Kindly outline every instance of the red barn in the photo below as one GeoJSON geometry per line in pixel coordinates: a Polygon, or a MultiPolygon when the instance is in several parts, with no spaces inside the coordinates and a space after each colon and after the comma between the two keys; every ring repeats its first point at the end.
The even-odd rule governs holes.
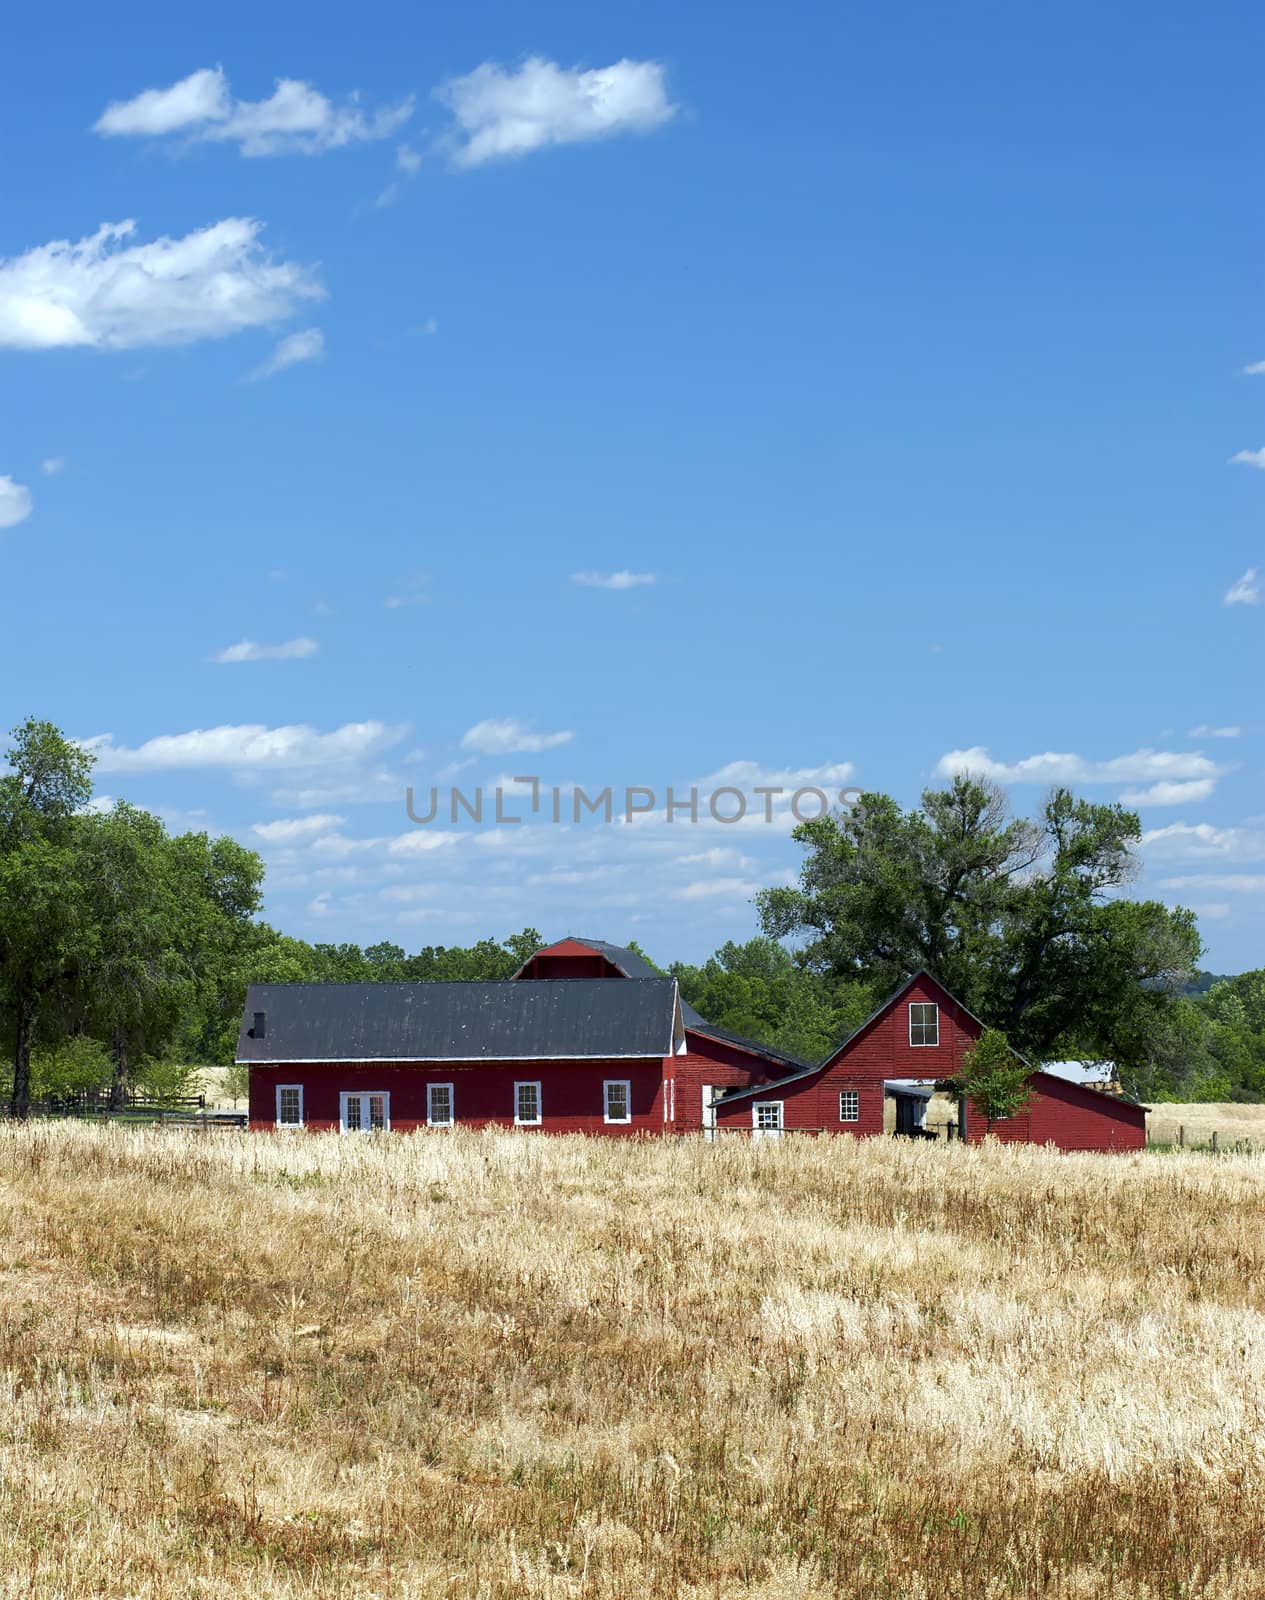
{"type": "MultiPolygon", "coordinates": [[[[821,1064],[787,1075],[774,1083],[730,1090],[716,1103],[717,1126],[723,1130],[741,1130],[760,1137],[778,1136],[782,1131],[849,1132],[865,1137],[891,1131],[916,1136],[923,1131],[926,1104],[936,1087],[960,1073],[964,1056],[984,1026],[929,974],[917,973],[843,1041],[821,1064]]],[[[1065,1150],[1122,1150],[1143,1148],[1146,1136],[1146,1108],[1125,1097],[1106,1094],[1033,1069],[1028,1105],[1014,1117],[996,1122],[990,1130],[970,1106],[958,1100],[956,1134],[974,1143],[990,1134],[1003,1142],[1051,1144],[1065,1150]]]]}
{"type": "MultiPolygon", "coordinates": [[[[929,1082],[951,1076],[981,1025],[929,978],[920,974],[819,1066],[712,1026],[680,997],[675,980],[659,975],[638,953],[599,940],[570,938],[538,950],[511,979],[485,982],[258,984],[248,994],[236,1059],[250,1070],[250,1119],[252,1128],[304,1127],[360,1131],[493,1125],[611,1135],[737,1130],[766,1135],[788,1130],[882,1133],[886,1099],[895,1102],[895,1131],[916,1133],[929,1082]],[[898,1038],[905,1004],[925,1008],[918,1043],[898,1038]]],[[[1142,1108],[1038,1073],[1032,1103],[1023,1116],[993,1129],[999,1137],[1093,1149],[1130,1148],[1145,1141],[1142,1108]]]]}

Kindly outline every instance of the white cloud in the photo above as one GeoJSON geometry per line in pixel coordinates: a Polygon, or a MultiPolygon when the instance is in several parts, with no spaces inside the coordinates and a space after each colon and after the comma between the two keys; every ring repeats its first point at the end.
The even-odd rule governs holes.
{"type": "Polygon", "coordinates": [[[1257,568],[1249,567],[1230,587],[1225,593],[1223,603],[1228,606],[1237,604],[1256,605],[1260,603],[1260,593],[1257,568]]]}
{"type": "Polygon", "coordinates": [[[325,350],[323,332],[317,328],[310,328],[289,335],[280,340],[269,357],[247,374],[247,381],[256,381],[270,377],[297,364],[321,360],[325,350]]]}
{"type": "Polygon", "coordinates": [[[33,509],[33,501],[29,489],[15,482],[11,476],[0,474],[0,529],[16,526],[30,516],[33,509]]]}
{"type": "Polygon", "coordinates": [[[422,164],[423,156],[408,144],[401,144],[396,151],[396,171],[400,176],[388,184],[378,195],[375,202],[378,207],[385,207],[393,204],[399,195],[401,183],[415,177],[422,164]]]}
{"type": "Polygon", "coordinates": [[[688,901],[721,897],[731,897],[751,898],[762,885],[756,881],[733,877],[720,877],[694,881],[673,892],[675,898],[688,901]]]}
{"type": "Polygon", "coordinates": [[[95,233],[74,243],[62,239],[0,261],[0,346],[31,349],[74,347],[119,349],[220,337],[251,327],[269,325],[290,315],[301,301],[324,297],[310,270],[295,263],[274,261],[259,245],[260,222],[234,216],[177,239],[163,237],[146,244],[122,244],[136,232],[134,221],[102,225],[95,233]]]}
{"type": "Polygon", "coordinates": [[[1209,737],[1225,739],[1230,739],[1239,737],[1242,731],[1239,726],[1224,726],[1220,727],[1203,724],[1189,730],[1189,737],[1209,737]]]}
{"type": "Polygon", "coordinates": [[[1242,827],[1223,827],[1208,823],[1174,823],[1163,827],[1144,831],[1140,842],[1149,855],[1183,858],[1213,857],[1231,861],[1265,860],[1265,833],[1242,827]]]}
{"type": "Polygon", "coordinates": [[[677,110],[668,97],[663,69],[657,62],[622,60],[599,70],[565,69],[540,56],[529,57],[516,72],[489,61],[465,76],[446,81],[434,94],[453,113],[458,129],[453,138],[455,166],[469,168],[493,160],[518,157],[548,146],[591,140],[628,132],[646,132],[669,121],[677,110]]]}
{"type": "Polygon", "coordinates": [[[1261,375],[1265,374],[1265,361],[1251,363],[1245,366],[1241,370],[1244,375],[1261,375]]]}
{"type": "Polygon", "coordinates": [[[400,590],[385,597],[384,606],[388,609],[398,609],[430,604],[432,599],[429,589],[430,576],[426,573],[414,573],[400,580],[400,590]]]}
{"type": "Polygon", "coordinates": [[[1231,910],[1229,903],[1225,902],[1207,902],[1192,905],[1189,909],[1193,911],[1198,918],[1205,919],[1220,920],[1229,917],[1231,910]]]}
{"type": "Polygon", "coordinates": [[[305,725],[268,726],[260,724],[226,725],[155,737],[134,748],[114,744],[113,735],[101,734],[80,742],[96,756],[98,772],[136,772],[214,767],[285,769],[361,760],[399,741],[407,729],[375,721],[346,724],[326,734],[305,725]]]}
{"type": "Polygon", "coordinates": [[[571,581],[580,586],[614,591],[625,590],[640,586],[651,585],[657,582],[657,575],[653,573],[639,573],[625,570],[606,573],[595,571],[582,571],[571,574],[571,581]]]}
{"type": "Polygon", "coordinates": [[[63,457],[50,457],[43,459],[40,463],[40,469],[43,474],[50,477],[59,475],[67,465],[67,460],[63,457]]]}
{"type": "Polygon", "coordinates": [[[1160,781],[1146,788],[1122,792],[1119,798],[1122,804],[1163,806],[1197,802],[1209,798],[1215,787],[1215,778],[1205,778],[1186,781],[1160,781]]]}
{"type": "Polygon", "coordinates": [[[158,137],[180,133],[198,140],[236,142],[245,157],[321,153],[353,143],[390,137],[413,114],[412,98],[367,115],[355,94],[337,105],[312,85],[297,79],[277,78],[272,96],[257,102],[234,100],[223,70],[201,69],[166,89],[147,89],[128,101],[111,103],[92,129],[102,136],[158,137]]]}
{"type": "Polygon", "coordinates": [[[1250,466],[1265,471],[1265,447],[1255,450],[1241,450],[1235,453],[1229,460],[1228,464],[1241,464],[1250,466]]]}
{"type": "Polygon", "coordinates": [[[299,637],[273,645],[268,645],[245,639],[218,652],[212,659],[217,663],[224,664],[278,660],[304,659],[316,654],[319,649],[319,641],[309,637],[299,637]]]}
{"type": "Polygon", "coordinates": [[[303,841],[328,832],[342,825],[346,819],[340,815],[329,813],[321,813],[295,819],[280,819],[264,823],[253,824],[252,832],[270,844],[289,844],[303,841]]]}
{"type": "Polygon", "coordinates": [[[525,724],[515,719],[486,719],[473,726],[461,737],[461,747],[485,754],[536,753],[571,742],[575,734],[567,730],[544,734],[534,732],[525,724]]]}
{"type": "MultiPolygon", "coordinates": [[[[1009,764],[995,760],[983,746],[949,752],[936,764],[936,775],[944,777],[967,774],[1004,783],[1066,784],[1168,784],[1217,779],[1223,770],[1199,752],[1170,752],[1145,749],[1103,761],[1090,760],[1076,754],[1045,752],[1009,764]]],[[[1203,798],[1190,794],[1180,798],[1203,798]]]]}
{"type": "Polygon", "coordinates": [[[1169,890],[1202,889],[1230,892],[1265,893],[1265,874],[1191,874],[1161,880],[1160,886],[1169,890]]]}

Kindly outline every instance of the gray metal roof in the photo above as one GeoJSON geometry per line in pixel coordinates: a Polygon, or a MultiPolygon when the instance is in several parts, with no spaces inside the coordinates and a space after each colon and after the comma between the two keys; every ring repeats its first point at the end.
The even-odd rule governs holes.
{"type": "Polygon", "coordinates": [[[237,1051],[238,1062],[423,1061],[662,1058],[674,1052],[677,1001],[676,980],[656,977],[619,982],[597,979],[352,983],[263,983],[249,986],[237,1051]],[[263,1037],[255,1037],[254,1014],[264,1014],[263,1037]]]}

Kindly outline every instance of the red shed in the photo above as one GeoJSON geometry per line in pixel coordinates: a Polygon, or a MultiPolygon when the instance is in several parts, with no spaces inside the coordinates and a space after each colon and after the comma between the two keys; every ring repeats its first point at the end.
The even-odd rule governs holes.
{"type": "MultiPolygon", "coordinates": [[[[785,1131],[845,1132],[867,1137],[890,1131],[916,1136],[922,1133],[926,1104],[934,1089],[960,1073],[965,1053],[983,1030],[983,1024],[930,975],[920,971],[862,1023],[825,1061],[764,1085],[731,1089],[714,1106],[719,1129],[773,1138],[785,1131]]],[[[1124,1150],[1144,1147],[1146,1108],[1127,1098],[1083,1087],[1033,1068],[1028,1105],[1014,1117],[994,1123],[990,1134],[1001,1141],[1051,1144],[1066,1150],[1124,1150]]],[[[986,1136],[985,1120],[959,1100],[956,1133],[974,1143],[986,1136]]]]}

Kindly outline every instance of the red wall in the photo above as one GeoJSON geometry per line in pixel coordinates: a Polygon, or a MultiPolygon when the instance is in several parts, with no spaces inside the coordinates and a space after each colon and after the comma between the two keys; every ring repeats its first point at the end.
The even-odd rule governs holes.
{"type": "Polygon", "coordinates": [[[687,1028],[686,1032],[687,1052],[675,1057],[673,1063],[676,1079],[676,1130],[683,1133],[697,1132],[702,1126],[702,1089],[705,1085],[717,1088],[746,1087],[786,1075],[765,1059],[687,1028]]]}
{"type": "Polygon", "coordinates": [[[1063,1150],[1124,1150],[1145,1148],[1146,1138],[1146,1109],[1108,1095],[1066,1082],[1048,1074],[1038,1074],[1035,1083],[1035,1090],[1030,1106],[1033,1143],[1053,1143],[1063,1150]]]}
{"type": "Polygon", "coordinates": [[[393,1131],[406,1131],[426,1124],[426,1084],[453,1083],[455,1121],[464,1126],[513,1125],[515,1080],[541,1081],[542,1131],[618,1134],[663,1133],[663,1085],[666,1067],[669,1080],[677,1057],[665,1061],[577,1062],[362,1064],[252,1066],[250,1077],[250,1119],[252,1128],[274,1128],[277,1084],[304,1085],[304,1121],[309,1128],[336,1129],[340,1124],[340,1092],[389,1092],[390,1120],[393,1131]],[[632,1122],[607,1125],[603,1119],[603,1080],[628,1079],[631,1085],[632,1122]]]}

